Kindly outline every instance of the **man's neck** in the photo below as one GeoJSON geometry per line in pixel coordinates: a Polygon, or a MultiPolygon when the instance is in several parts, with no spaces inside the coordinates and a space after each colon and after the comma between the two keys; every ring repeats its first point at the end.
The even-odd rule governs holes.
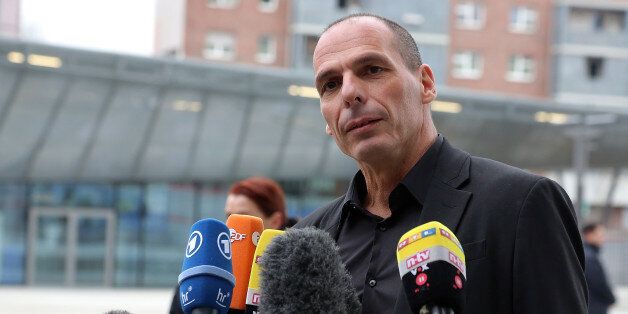
{"type": "Polygon", "coordinates": [[[360,168],[364,176],[366,185],[366,195],[363,201],[364,208],[373,214],[383,218],[387,218],[391,216],[391,212],[388,201],[390,194],[412,168],[421,158],[435,141],[437,136],[436,132],[431,135],[411,153],[402,155],[397,158],[392,157],[382,162],[372,164],[366,163],[361,163],[360,168]]]}

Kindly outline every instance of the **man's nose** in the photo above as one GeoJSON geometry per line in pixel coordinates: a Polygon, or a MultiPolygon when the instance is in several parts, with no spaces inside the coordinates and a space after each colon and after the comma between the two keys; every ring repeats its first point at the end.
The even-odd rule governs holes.
{"type": "Polygon", "coordinates": [[[358,104],[363,104],[366,100],[366,95],[363,87],[360,80],[355,76],[351,74],[346,74],[343,78],[342,88],[341,91],[344,104],[349,107],[358,104]]]}

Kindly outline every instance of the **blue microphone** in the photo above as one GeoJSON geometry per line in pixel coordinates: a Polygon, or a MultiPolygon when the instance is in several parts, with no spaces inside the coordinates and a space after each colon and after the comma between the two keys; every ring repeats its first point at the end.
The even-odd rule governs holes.
{"type": "Polygon", "coordinates": [[[213,219],[198,220],[191,228],[182,266],[182,271],[178,278],[181,306],[185,314],[207,313],[218,314],[227,314],[231,301],[232,293],[235,283],[235,278],[232,271],[230,235],[229,229],[223,222],[213,219]]]}

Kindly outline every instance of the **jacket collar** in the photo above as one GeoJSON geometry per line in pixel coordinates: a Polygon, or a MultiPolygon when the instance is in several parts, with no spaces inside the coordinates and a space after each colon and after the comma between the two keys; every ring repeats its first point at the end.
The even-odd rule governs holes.
{"type": "MultiPolygon", "coordinates": [[[[425,200],[420,218],[420,224],[435,220],[442,223],[455,233],[458,225],[468,201],[473,193],[457,189],[469,180],[470,155],[467,153],[450,145],[446,139],[439,134],[438,136],[442,138],[442,143],[436,164],[436,169],[430,183],[425,200]]],[[[340,209],[332,212],[329,222],[335,222],[327,229],[336,241],[338,239],[339,231],[348,215],[351,206],[355,205],[352,200],[357,194],[360,187],[356,184],[358,177],[363,175],[359,171],[354,177],[343,200],[340,205],[340,209]]]]}

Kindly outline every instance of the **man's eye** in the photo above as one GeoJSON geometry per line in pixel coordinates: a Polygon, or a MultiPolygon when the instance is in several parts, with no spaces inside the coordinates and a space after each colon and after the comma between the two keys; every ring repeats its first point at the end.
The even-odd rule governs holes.
{"type": "Polygon", "coordinates": [[[331,90],[335,89],[338,85],[337,82],[333,81],[332,81],[325,83],[323,87],[324,87],[324,90],[331,90]]]}
{"type": "Polygon", "coordinates": [[[383,71],[383,68],[382,68],[378,66],[370,66],[368,69],[368,73],[371,74],[377,74],[383,71]]]}

